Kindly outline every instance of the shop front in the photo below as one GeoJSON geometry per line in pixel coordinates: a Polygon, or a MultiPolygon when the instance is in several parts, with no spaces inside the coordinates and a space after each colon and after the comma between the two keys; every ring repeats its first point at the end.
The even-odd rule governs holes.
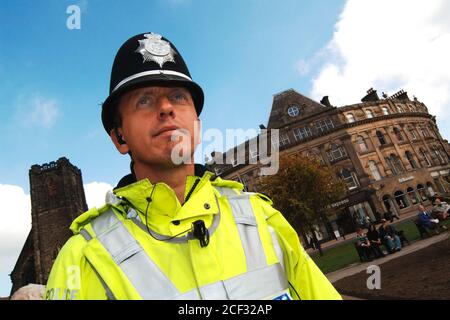
{"type": "Polygon", "coordinates": [[[328,209],[336,211],[334,215],[329,216],[329,220],[335,236],[343,236],[343,235],[355,232],[358,227],[363,227],[369,224],[380,220],[381,218],[374,205],[371,196],[374,192],[370,190],[362,190],[330,205],[328,209]]]}

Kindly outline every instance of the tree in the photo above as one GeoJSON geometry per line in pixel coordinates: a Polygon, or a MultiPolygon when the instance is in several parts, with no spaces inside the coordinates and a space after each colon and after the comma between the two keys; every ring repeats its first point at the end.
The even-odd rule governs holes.
{"type": "MultiPolygon", "coordinates": [[[[313,226],[321,219],[327,225],[326,215],[331,212],[325,209],[330,205],[344,196],[346,191],[346,185],[344,181],[339,178],[335,168],[329,166],[325,166],[315,159],[302,156],[298,154],[290,155],[280,155],[279,170],[276,175],[262,177],[260,189],[272,199],[276,208],[281,211],[286,218],[297,231],[303,233],[307,230],[312,233],[313,240],[317,245],[318,243],[313,226]]],[[[322,255],[321,247],[318,245],[319,252],[322,255]]]]}

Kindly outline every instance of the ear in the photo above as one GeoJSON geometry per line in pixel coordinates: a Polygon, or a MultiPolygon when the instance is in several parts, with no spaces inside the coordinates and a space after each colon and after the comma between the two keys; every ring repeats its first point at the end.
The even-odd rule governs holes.
{"type": "MultiPolygon", "coordinates": [[[[130,150],[126,142],[122,144],[120,142],[119,144],[118,134],[122,136],[123,136],[121,128],[115,128],[117,129],[112,129],[110,132],[110,137],[116,148],[121,154],[127,154],[130,150]]],[[[121,138],[124,140],[126,139],[121,138]]]]}

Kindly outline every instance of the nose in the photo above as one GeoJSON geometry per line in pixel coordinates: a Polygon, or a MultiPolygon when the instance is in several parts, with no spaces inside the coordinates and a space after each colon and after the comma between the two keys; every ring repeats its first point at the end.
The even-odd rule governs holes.
{"type": "Polygon", "coordinates": [[[158,118],[161,120],[168,118],[166,117],[170,117],[174,118],[175,117],[174,108],[170,100],[165,96],[159,99],[159,109],[158,118]]]}

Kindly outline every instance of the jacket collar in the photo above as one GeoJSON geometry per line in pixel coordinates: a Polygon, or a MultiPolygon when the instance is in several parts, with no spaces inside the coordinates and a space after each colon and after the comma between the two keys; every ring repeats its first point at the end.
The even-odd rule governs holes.
{"type": "MultiPolygon", "coordinates": [[[[134,172],[131,173],[121,178],[117,185],[114,189],[119,189],[124,187],[130,184],[137,182],[134,172]]],[[[195,176],[200,177],[202,177],[206,171],[207,171],[205,166],[200,164],[195,164],[194,168],[195,172],[195,176]]],[[[214,177],[212,180],[216,179],[214,177]]]]}
{"type": "MultiPolygon", "coordinates": [[[[215,176],[212,172],[204,170],[202,177],[196,176],[186,176],[185,198],[192,188],[190,198],[183,204],[180,203],[173,189],[163,182],[152,184],[147,178],[133,183],[131,179],[124,177],[121,182],[126,181],[125,186],[114,189],[114,193],[125,201],[119,206],[128,205],[135,209],[143,223],[148,225],[152,229],[163,234],[172,235],[178,233],[182,228],[186,228],[186,224],[182,223],[177,228],[172,222],[178,220],[182,222],[185,220],[190,224],[192,219],[202,216],[204,217],[209,216],[208,220],[212,220],[212,215],[218,213],[219,209],[216,201],[214,188],[211,183],[215,176]],[[146,201],[151,196],[151,202],[146,201]]],[[[197,169],[195,174],[203,172],[197,169]]]]}

